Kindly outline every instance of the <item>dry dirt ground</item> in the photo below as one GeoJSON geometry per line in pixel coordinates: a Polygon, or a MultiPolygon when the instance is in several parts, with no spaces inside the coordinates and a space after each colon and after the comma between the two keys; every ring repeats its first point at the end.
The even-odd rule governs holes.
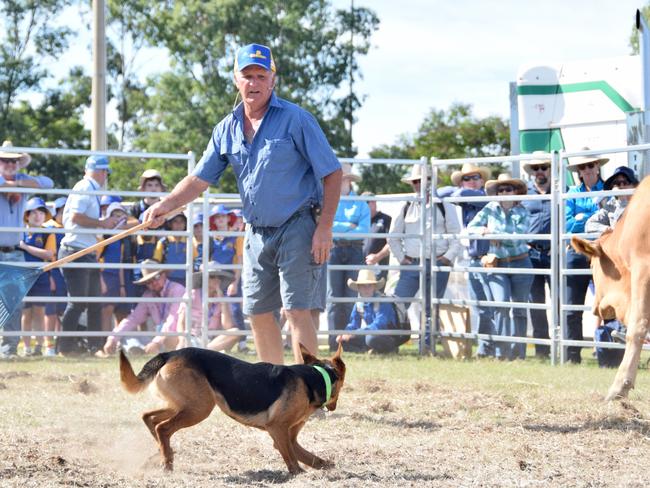
{"type": "Polygon", "coordinates": [[[371,487],[376,486],[649,486],[650,455],[650,373],[643,369],[629,401],[606,404],[602,399],[615,372],[588,366],[556,367],[529,361],[506,364],[490,361],[460,363],[432,358],[403,357],[383,358],[348,355],[349,378],[336,411],[312,418],[299,438],[305,447],[335,462],[335,468],[323,471],[310,470],[292,478],[266,433],[237,424],[217,410],[202,424],[180,432],[171,441],[176,453],[175,472],[166,474],[147,460],[156,453],[154,443],[140,419],[141,412],[157,403],[149,393],[132,396],[120,389],[116,361],[18,360],[0,364],[0,487],[48,487],[71,486],[108,487],[325,486],[371,487]]]}

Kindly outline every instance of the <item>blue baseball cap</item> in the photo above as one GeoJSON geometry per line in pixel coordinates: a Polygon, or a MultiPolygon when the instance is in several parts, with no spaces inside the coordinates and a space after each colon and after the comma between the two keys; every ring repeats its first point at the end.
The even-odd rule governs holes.
{"type": "Polygon", "coordinates": [[[212,216],[217,215],[227,215],[229,212],[227,208],[223,204],[219,204],[212,207],[210,215],[212,216]]]}
{"type": "Polygon", "coordinates": [[[238,50],[235,58],[234,71],[241,71],[245,68],[251,65],[256,65],[274,73],[276,70],[270,47],[259,44],[252,43],[242,47],[238,50]]]}
{"type": "Polygon", "coordinates": [[[198,224],[203,224],[203,214],[201,213],[199,213],[195,215],[194,218],[193,226],[200,225],[198,224]]]}
{"type": "Polygon", "coordinates": [[[28,200],[25,205],[24,210],[24,219],[26,220],[28,212],[33,210],[40,209],[44,211],[47,219],[50,219],[52,216],[50,211],[47,206],[46,202],[40,197],[33,197],[28,200]]]}
{"type": "Polygon", "coordinates": [[[122,198],[120,196],[106,195],[102,195],[100,199],[100,206],[109,205],[112,203],[118,203],[122,202],[122,198]]]}
{"type": "Polygon", "coordinates": [[[85,170],[107,170],[110,175],[111,171],[109,165],[109,160],[107,156],[101,155],[92,155],[87,158],[85,165],[85,170]]]}
{"type": "Polygon", "coordinates": [[[67,197],[60,197],[56,199],[55,199],[53,203],[53,207],[55,211],[59,209],[60,208],[64,207],[67,201],[67,197]]]}

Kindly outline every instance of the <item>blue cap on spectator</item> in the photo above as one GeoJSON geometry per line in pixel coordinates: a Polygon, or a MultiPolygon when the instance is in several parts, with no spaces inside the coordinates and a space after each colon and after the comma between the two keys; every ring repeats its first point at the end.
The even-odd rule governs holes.
{"type": "Polygon", "coordinates": [[[270,47],[254,43],[241,47],[237,52],[235,59],[234,70],[237,71],[241,71],[245,68],[251,65],[257,65],[269,71],[275,72],[276,70],[270,47]]]}
{"type": "Polygon", "coordinates": [[[46,215],[46,219],[50,219],[52,217],[51,213],[46,204],[44,200],[40,197],[33,197],[28,200],[25,205],[24,210],[24,218],[26,221],[27,213],[33,210],[40,209],[44,211],[46,215]]]}
{"type": "Polygon", "coordinates": [[[203,215],[202,213],[198,213],[198,214],[194,216],[194,219],[193,226],[195,226],[199,224],[203,224],[203,215]]]}
{"type": "Polygon", "coordinates": [[[109,205],[112,203],[118,203],[122,202],[122,198],[120,196],[106,195],[102,195],[100,199],[100,206],[109,205]]]}
{"type": "Polygon", "coordinates": [[[227,208],[223,204],[219,204],[212,207],[211,212],[211,216],[218,215],[227,215],[229,212],[227,208]]]}
{"type": "Polygon", "coordinates": [[[627,179],[629,183],[636,186],[639,182],[632,169],[628,167],[624,166],[619,166],[614,172],[604,183],[604,190],[611,190],[613,186],[614,182],[619,175],[623,175],[627,179]]]}
{"type": "Polygon", "coordinates": [[[109,160],[107,156],[101,155],[92,155],[87,158],[85,165],[85,170],[106,170],[111,174],[111,170],[109,166],[109,160]]]}
{"type": "Polygon", "coordinates": [[[55,199],[53,203],[53,207],[55,211],[59,209],[60,208],[64,207],[67,201],[67,197],[60,197],[56,199],[55,199]]]}

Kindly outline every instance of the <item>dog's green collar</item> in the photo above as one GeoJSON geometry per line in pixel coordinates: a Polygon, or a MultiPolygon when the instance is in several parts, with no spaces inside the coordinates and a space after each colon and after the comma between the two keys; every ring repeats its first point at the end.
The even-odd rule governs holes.
{"type": "Polygon", "coordinates": [[[332,385],[330,377],[326,370],[322,367],[317,365],[312,365],[323,377],[325,383],[326,397],[324,404],[326,404],[331,400],[332,385]]]}

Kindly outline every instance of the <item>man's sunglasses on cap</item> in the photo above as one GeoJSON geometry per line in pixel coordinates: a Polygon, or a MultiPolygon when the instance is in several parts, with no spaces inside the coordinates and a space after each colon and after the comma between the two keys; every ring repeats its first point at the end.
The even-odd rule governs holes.
{"type": "Polygon", "coordinates": [[[543,165],[530,165],[530,169],[533,171],[544,171],[548,170],[550,166],[546,164],[541,164],[543,165]]]}
{"type": "Polygon", "coordinates": [[[497,190],[497,193],[510,193],[514,192],[514,187],[510,185],[501,185],[503,186],[499,186],[497,190]]]}
{"type": "Polygon", "coordinates": [[[469,175],[465,175],[462,177],[462,181],[466,182],[473,181],[477,181],[481,179],[482,178],[480,174],[473,174],[469,175]]]}

